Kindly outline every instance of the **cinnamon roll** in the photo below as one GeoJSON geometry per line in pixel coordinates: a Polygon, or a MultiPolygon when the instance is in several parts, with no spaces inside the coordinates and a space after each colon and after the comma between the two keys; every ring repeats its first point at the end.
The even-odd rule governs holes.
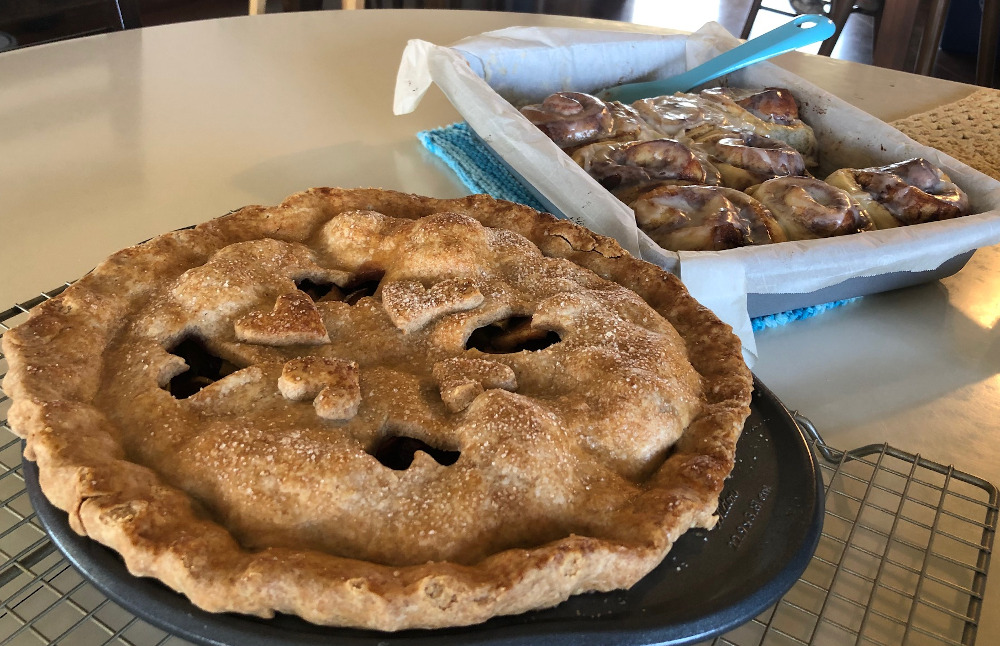
{"type": "Polygon", "coordinates": [[[577,163],[606,188],[626,203],[654,185],[667,184],[703,184],[718,185],[721,181],[720,173],[707,159],[706,155],[672,139],[654,139],[656,140],[615,143],[596,143],[577,149],[572,156],[577,163]]]}
{"type": "Polygon", "coordinates": [[[757,201],[740,191],[717,186],[688,185],[684,186],[660,186],[643,194],[630,204],[635,213],[638,226],[663,248],[671,250],[722,250],[745,246],[785,241],[785,236],[780,226],[769,211],[757,201]]]}
{"type": "Polygon", "coordinates": [[[807,174],[805,161],[800,153],[786,143],[751,133],[740,133],[727,130],[719,130],[693,141],[691,145],[706,152],[713,163],[720,171],[723,185],[727,187],[742,190],[772,178],[782,176],[803,176],[807,174]]]}
{"type": "Polygon", "coordinates": [[[764,205],[775,217],[789,240],[801,240],[823,238],[873,230],[874,226],[867,213],[845,191],[815,178],[799,177],[779,177],[748,189],[747,193],[764,205]]]}
{"type": "Polygon", "coordinates": [[[675,138],[680,137],[700,128],[717,128],[727,125],[728,121],[724,112],[712,102],[704,100],[696,94],[678,93],[678,94],[654,97],[638,100],[631,104],[641,118],[653,128],[668,137],[675,138]]]}
{"type": "Polygon", "coordinates": [[[549,95],[539,104],[528,105],[521,108],[521,113],[563,149],[571,149],[594,142],[603,141],[630,141],[655,138],[660,135],[643,122],[636,111],[631,107],[615,101],[607,102],[588,94],[577,92],[559,92],[549,95]]]}
{"type": "Polygon", "coordinates": [[[724,113],[732,127],[784,142],[801,153],[808,167],[812,167],[818,164],[818,144],[812,128],[800,119],[797,102],[789,90],[782,88],[769,88],[758,90],[718,87],[701,91],[700,97],[714,105],[724,113]]]}
{"type": "Polygon", "coordinates": [[[829,176],[826,181],[845,190],[868,212],[878,229],[883,229],[925,222],[955,218],[969,214],[969,201],[967,195],[939,168],[921,158],[915,158],[885,166],[861,169],[840,169],[829,176]]]}

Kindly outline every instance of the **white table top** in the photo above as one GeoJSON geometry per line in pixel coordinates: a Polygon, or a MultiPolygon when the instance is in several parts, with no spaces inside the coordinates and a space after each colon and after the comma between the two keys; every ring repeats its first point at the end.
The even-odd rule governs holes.
{"type": "MultiPolygon", "coordinates": [[[[467,192],[445,166],[423,150],[414,133],[458,120],[458,114],[435,88],[413,114],[395,118],[390,110],[395,74],[405,42],[412,37],[446,45],[468,35],[514,25],[566,26],[655,31],[633,25],[566,17],[462,11],[382,10],[277,14],[181,24],[88,38],[0,54],[0,310],[77,277],[115,250],[172,229],[199,222],[249,203],[270,204],[309,186],[376,186],[440,197],[456,197],[467,192]]],[[[843,449],[883,441],[1000,484],[1000,451],[995,440],[1000,414],[1000,248],[981,249],[961,272],[939,282],[871,297],[823,315],[759,334],[757,374],[789,407],[807,414],[831,445],[843,449]]],[[[890,120],[961,98],[973,87],[829,59],[789,53],[779,63],[874,115],[890,120]]],[[[977,643],[1000,643],[1000,573],[990,577],[977,643]]]]}

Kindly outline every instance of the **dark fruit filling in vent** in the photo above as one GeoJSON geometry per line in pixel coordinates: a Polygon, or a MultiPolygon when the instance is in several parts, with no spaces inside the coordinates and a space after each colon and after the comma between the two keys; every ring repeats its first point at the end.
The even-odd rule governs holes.
{"type": "Polygon", "coordinates": [[[172,378],[166,388],[174,398],[185,399],[193,395],[214,382],[236,371],[238,367],[211,353],[201,340],[192,336],[185,338],[168,352],[183,359],[189,367],[186,371],[172,378]]]}
{"type": "Polygon", "coordinates": [[[423,451],[432,457],[435,461],[444,466],[449,466],[455,463],[460,455],[460,451],[451,451],[435,448],[418,439],[404,436],[390,436],[381,440],[372,453],[377,460],[386,467],[396,470],[405,470],[412,464],[416,451],[423,451]]]}
{"type": "Polygon", "coordinates": [[[503,354],[524,351],[535,351],[542,350],[562,340],[555,331],[531,328],[531,318],[523,316],[514,316],[477,329],[471,334],[466,344],[466,349],[477,349],[484,353],[495,354],[503,354]]]}

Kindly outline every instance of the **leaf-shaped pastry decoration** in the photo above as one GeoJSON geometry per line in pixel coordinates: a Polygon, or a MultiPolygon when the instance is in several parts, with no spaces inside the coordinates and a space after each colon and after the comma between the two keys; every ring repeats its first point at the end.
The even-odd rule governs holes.
{"type": "Polygon", "coordinates": [[[322,318],[315,304],[308,294],[299,289],[279,296],[271,312],[250,312],[235,322],[235,333],[238,341],[274,346],[303,345],[319,345],[329,343],[330,339],[322,318]]]}
{"type": "Polygon", "coordinates": [[[283,396],[294,401],[303,401],[312,399],[317,415],[326,419],[337,420],[349,420],[356,415],[361,399],[358,366],[355,362],[340,359],[308,356],[295,359],[286,363],[278,380],[278,387],[283,396]]]}

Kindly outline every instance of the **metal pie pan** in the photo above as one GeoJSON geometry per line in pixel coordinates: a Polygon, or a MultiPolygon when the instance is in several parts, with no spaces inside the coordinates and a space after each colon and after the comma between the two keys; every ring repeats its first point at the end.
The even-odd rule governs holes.
{"type": "Polygon", "coordinates": [[[690,530],[676,543],[662,564],[629,590],[578,595],[553,608],[514,616],[498,617],[474,626],[433,630],[411,630],[392,633],[318,626],[292,616],[279,615],[272,619],[204,612],[156,580],[132,576],[117,553],[71,530],[65,513],[52,506],[40,491],[35,463],[24,460],[25,484],[35,511],[53,542],[81,574],[108,597],[151,624],[197,644],[220,646],[408,645],[453,644],[488,645],[512,644],[585,645],[688,644],[712,638],[751,620],[781,598],[805,570],[818,542],[824,516],[821,475],[804,435],[779,400],[756,380],[750,414],[738,444],[736,464],[720,498],[720,521],[713,530],[690,530]]]}

